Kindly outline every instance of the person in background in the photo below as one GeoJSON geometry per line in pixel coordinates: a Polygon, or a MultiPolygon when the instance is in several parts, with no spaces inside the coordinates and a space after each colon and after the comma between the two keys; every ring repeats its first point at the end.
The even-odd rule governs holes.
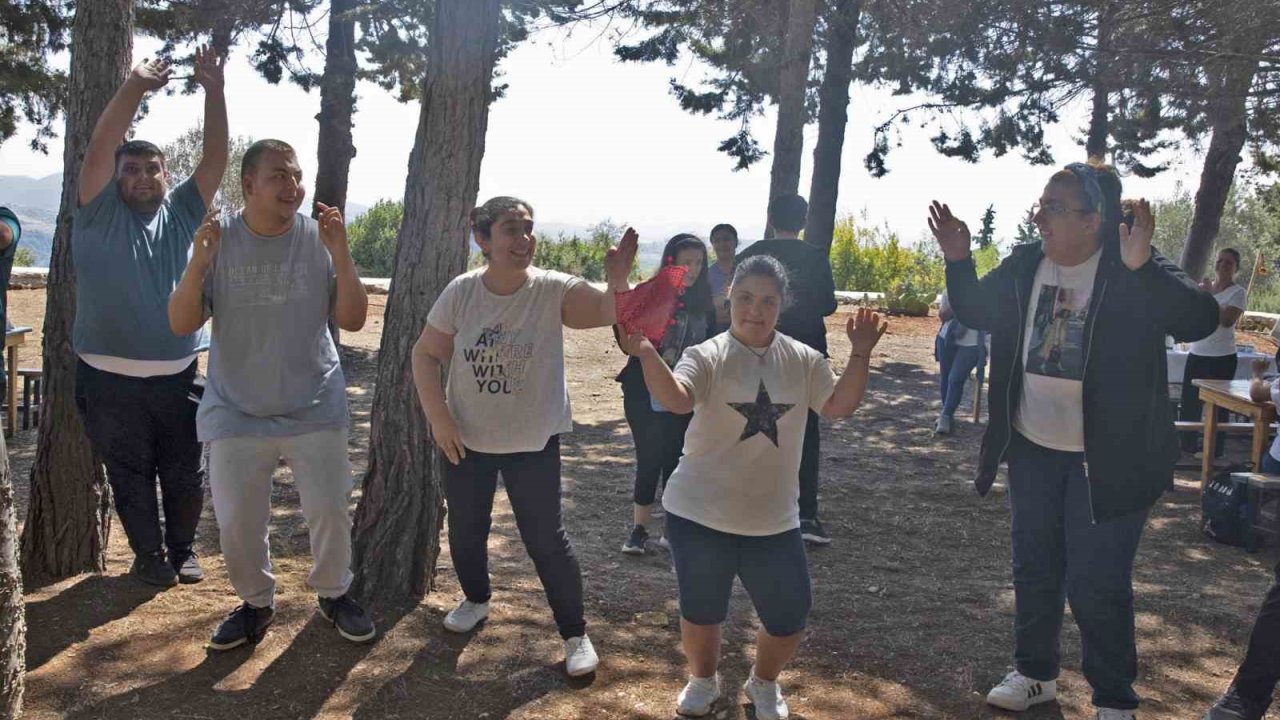
{"type": "MultiPolygon", "coordinates": [[[[11,277],[14,260],[22,232],[21,224],[17,215],[9,208],[0,206],[0,327],[7,331],[12,326],[7,314],[7,291],[11,277]]],[[[0,362],[0,385],[4,384],[6,377],[6,368],[0,362]]]]}
{"type": "MultiPolygon", "coordinates": [[[[652,399],[644,382],[639,358],[631,356],[616,379],[622,385],[625,418],[631,431],[636,455],[636,465],[633,495],[633,524],[629,537],[622,547],[623,554],[644,555],[649,534],[645,526],[650,521],[658,487],[675,469],[682,453],[685,433],[692,416],[670,412],[652,399]]],[[[683,233],[670,238],[663,251],[664,262],[687,268],[683,280],[685,289],[669,326],[661,341],[660,354],[669,367],[673,367],[687,347],[701,343],[709,337],[714,319],[708,273],[704,271],[707,258],[706,247],[696,235],[683,233]]],[[[622,329],[615,325],[615,333],[621,335],[622,329]]]]}
{"type": "Polygon", "coordinates": [[[990,417],[980,449],[975,487],[983,496],[990,490],[1001,462],[1007,460],[1015,605],[1013,669],[987,695],[988,704],[1018,712],[1056,698],[1064,607],[1068,598],[1082,640],[1082,671],[1091,688],[1096,720],[1133,720],[1140,700],[1133,686],[1138,674],[1133,583],[1134,560],[1150,509],[1170,483],[1178,452],[1167,388],[1164,335],[1192,341],[1209,335],[1219,323],[1218,305],[1177,267],[1150,246],[1156,222],[1146,201],[1136,201],[1132,230],[1123,217],[1120,177],[1108,166],[1073,163],[1049,177],[1032,216],[1043,240],[1018,246],[999,266],[979,280],[970,250],[971,233],[944,203],[933,202],[928,223],[945,258],[947,289],[956,317],[968,327],[988,331],[992,339],[990,417]]]}
{"type": "Polygon", "coordinates": [[[943,322],[935,341],[935,357],[940,366],[941,411],[935,425],[935,433],[940,435],[951,434],[953,426],[954,414],[962,399],[969,374],[976,368],[985,365],[987,347],[986,333],[966,327],[955,318],[945,290],[939,302],[939,317],[943,322]]]}
{"type": "Polygon", "coordinates": [[[134,68],[98,118],[79,173],[78,206],[72,221],[71,248],[76,284],[76,307],[72,343],[77,356],[76,403],[88,441],[105,466],[117,512],[135,558],[130,573],[142,582],[158,586],[198,582],[205,577],[192,548],[204,498],[201,444],[197,441],[196,408],[188,397],[201,391],[197,383],[197,356],[209,346],[199,323],[182,336],[172,334],[165,307],[187,264],[194,234],[218,191],[228,159],[228,126],[224,87],[224,60],[203,47],[196,54],[192,77],[204,90],[203,146],[192,176],[171,189],[163,152],[153,143],[125,137],[144,96],[167,85],[173,70],[162,61],[145,61],[134,68]],[[164,512],[163,535],[155,489],[158,476],[164,512]]]}
{"type": "Polygon", "coordinates": [[[729,328],[729,310],[728,287],[735,268],[735,256],[739,243],[738,232],[732,224],[722,223],[713,227],[709,237],[715,256],[715,263],[708,266],[707,271],[715,313],[715,325],[711,332],[712,336],[729,328]]]}
{"type": "MultiPolygon", "coordinates": [[[[1217,328],[1207,337],[1192,343],[1186,361],[1182,383],[1179,420],[1197,422],[1203,418],[1202,404],[1199,399],[1199,389],[1192,382],[1196,379],[1232,380],[1235,376],[1238,361],[1234,332],[1234,326],[1244,311],[1246,303],[1246,289],[1234,282],[1240,265],[1240,253],[1234,249],[1226,248],[1219,252],[1215,264],[1215,277],[1203,279],[1199,287],[1213,294],[1219,306],[1219,320],[1217,328]]],[[[1200,449],[1200,433],[1183,433],[1181,444],[1183,452],[1194,453],[1200,449]]],[[[1215,456],[1222,457],[1225,434],[1219,433],[1215,447],[1215,456]]],[[[1227,412],[1219,409],[1219,420],[1225,420],[1227,412]]]]}
{"type": "MultiPolygon", "coordinates": [[[[800,234],[806,224],[808,204],[800,195],[780,195],[770,202],[768,214],[772,239],[755,242],[736,257],[739,264],[750,257],[768,255],[779,261],[787,271],[793,290],[778,320],[778,331],[827,356],[825,317],[834,313],[837,307],[833,277],[827,253],[815,246],[800,240],[800,234]]],[[[799,503],[801,534],[807,544],[828,545],[832,541],[819,519],[818,486],[819,482],[820,434],[819,413],[808,411],[802,459],[799,471],[800,490],[799,503]]]]}

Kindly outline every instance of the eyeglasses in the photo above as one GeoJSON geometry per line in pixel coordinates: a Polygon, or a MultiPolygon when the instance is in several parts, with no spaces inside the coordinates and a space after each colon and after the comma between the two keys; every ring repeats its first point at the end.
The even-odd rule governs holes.
{"type": "Polygon", "coordinates": [[[1071,212],[1083,214],[1090,214],[1095,211],[1088,209],[1070,208],[1053,201],[1046,202],[1036,202],[1032,207],[1032,216],[1042,214],[1048,217],[1059,217],[1071,212]]]}

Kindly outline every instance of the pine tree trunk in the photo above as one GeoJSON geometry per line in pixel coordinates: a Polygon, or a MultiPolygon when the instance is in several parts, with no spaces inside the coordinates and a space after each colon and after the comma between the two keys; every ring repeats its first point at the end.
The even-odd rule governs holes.
{"type": "Polygon", "coordinates": [[[1111,46],[1114,29],[1115,5],[1109,3],[1099,12],[1097,30],[1097,46],[1093,59],[1092,103],[1091,114],[1086,143],[1086,154],[1089,160],[1105,161],[1109,131],[1110,94],[1107,71],[1111,64],[1112,58],[1111,46]]]}
{"type": "Polygon", "coordinates": [[[50,581],[87,571],[105,571],[111,495],[101,464],[92,452],[75,409],[75,355],[71,346],[76,287],[71,252],[71,219],[78,202],[78,174],[95,122],[130,70],[134,18],[132,0],[79,0],[73,26],[64,155],[64,181],[49,270],[43,340],[44,393],[39,420],[38,448],[31,473],[29,506],[21,541],[21,568],[27,583],[50,581]]]}
{"type": "MultiPolygon", "coordinates": [[[[773,150],[769,201],[778,196],[798,193],[803,151],[803,131],[807,120],[806,93],[813,42],[813,33],[817,15],[817,0],[790,0],[784,49],[779,73],[778,114],[773,150]]],[[[766,237],[771,235],[766,217],[766,237]]]]}
{"type": "Polygon", "coordinates": [[[469,213],[475,203],[484,148],[500,19],[499,0],[438,0],[433,24],[419,125],[410,161],[394,270],[383,330],[371,420],[370,458],[354,528],[355,574],[353,594],[371,604],[392,605],[420,598],[432,585],[443,517],[441,457],[435,450],[413,385],[410,350],[424,326],[429,309],[447,283],[465,269],[468,255],[469,213]]]}
{"type": "Polygon", "coordinates": [[[355,22],[351,12],[357,0],[331,0],[329,11],[329,25],[324,72],[321,81],[321,108],[316,118],[319,124],[318,151],[318,168],[315,183],[315,199],[324,204],[338,207],[345,214],[350,164],[356,154],[352,134],[357,64],[354,47],[355,22]]]}
{"type": "Polygon", "coordinates": [[[830,249],[836,219],[839,184],[842,166],[842,152],[848,119],[849,89],[852,78],[852,60],[861,13],[861,0],[835,0],[828,22],[826,49],[827,64],[819,95],[818,136],[814,152],[814,160],[809,197],[809,212],[804,236],[805,240],[825,250],[830,249]]]}
{"type": "Polygon", "coordinates": [[[5,442],[0,432],[0,719],[15,720],[22,715],[25,673],[26,633],[22,580],[17,558],[17,535],[12,477],[5,442]]]}
{"type": "Polygon", "coordinates": [[[1195,199],[1195,208],[1181,258],[1180,264],[1191,278],[1203,277],[1219,229],[1236,168],[1241,159],[1241,152],[1248,138],[1247,95],[1258,65],[1255,48],[1252,60],[1240,60],[1227,64],[1219,76],[1216,95],[1210,111],[1212,134],[1195,199]]]}

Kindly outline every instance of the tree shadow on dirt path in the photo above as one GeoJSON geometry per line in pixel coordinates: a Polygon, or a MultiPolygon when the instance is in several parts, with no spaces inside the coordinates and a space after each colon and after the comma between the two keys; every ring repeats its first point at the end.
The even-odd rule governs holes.
{"type": "Polygon", "coordinates": [[[46,599],[28,603],[25,610],[27,627],[43,630],[57,628],[57,632],[34,632],[27,635],[26,667],[28,672],[36,670],[62,651],[89,638],[92,630],[127,616],[140,606],[166,590],[144,584],[129,575],[111,575],[93,574],[85,577],[70,587],[46,599]]]}

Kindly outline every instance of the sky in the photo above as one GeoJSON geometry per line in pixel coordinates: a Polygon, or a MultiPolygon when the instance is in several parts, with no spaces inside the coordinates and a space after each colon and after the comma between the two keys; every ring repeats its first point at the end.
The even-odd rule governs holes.
{"type": "MultiPolygon", "coordinates": [[[[715,147],[736,131],[736,124],[682,112],[668,90],[671,77],[692,84],[704,71],[695,61],[676,65],[619,63],[611,53],[614,28],[594,26],[539,31],[500,63],[508,94],[492,105],[478,201],[497,194],[522,196],[534,205],[537,222],[586,227],[606,219],[636,226],[644,242],[659,242],[680,231],[705,235],[716,222],[732,222],[745,240],[763,235],[771,155],[747,171],[733,172],[733,161],[715,147]]],[[[906,128],[889,158],[890,174],[873,179],[861,164],[873,141],[872,128],[894,112],[918,100],[855,84],[852,88],[839,194],[840,214],[855,214],[876,225],[886,224],[910,242],[926,235],[926,208],[931,199],[943,200],[976,231],[984,208],[994,203],[998,238],[1012,238],[1017,221],[1037,198],[1052,169],[1027,165],[1017,154],[970,163],[941,156],[931,147],[929,129],[906,128]]],[[[369,83],[360,83],[354,133],[358,155],[351,164],[349,201],[369,206],[383,198],[401,199],[420,109],[369,83]]],[[[229,116],[232,134],[283,139],[297,148],[306,177],[315,176],[319,91],[308,94],[290,84],[272,86],[258,76],[239,53],[234,55],[226,71],[229,116]]],[[[203,109],[198,95],[153,98],[150,112],[136,127],[136,136],[163,145],[194,124],[203,109]]],[[[54,141],[47,157],[29,150],[30,128],[0,147],[0,175],[44,176],[61,171],[62,143],[54,141]]],[[[1124,194],[1155,199],[1173,195],[1177,182],[1196,187],[1201,158],[1187,147],[1171,170],[1153,179],[1127,178],[1124,194]]],[[[1058,164],[1080,159],[1087,107],[1071,106],[1063,122],[1047,131],[1058,164]]],[[[817,124],[806,128],[801,193],[807,195],[817,124]]],[[[753,122],[753,130],[766,151],[772,146],[774,115],[770,110],[753,122]]],[[[140,61],[159,44],[141,36],[135,42],[135,61],[140,61]]]]}

